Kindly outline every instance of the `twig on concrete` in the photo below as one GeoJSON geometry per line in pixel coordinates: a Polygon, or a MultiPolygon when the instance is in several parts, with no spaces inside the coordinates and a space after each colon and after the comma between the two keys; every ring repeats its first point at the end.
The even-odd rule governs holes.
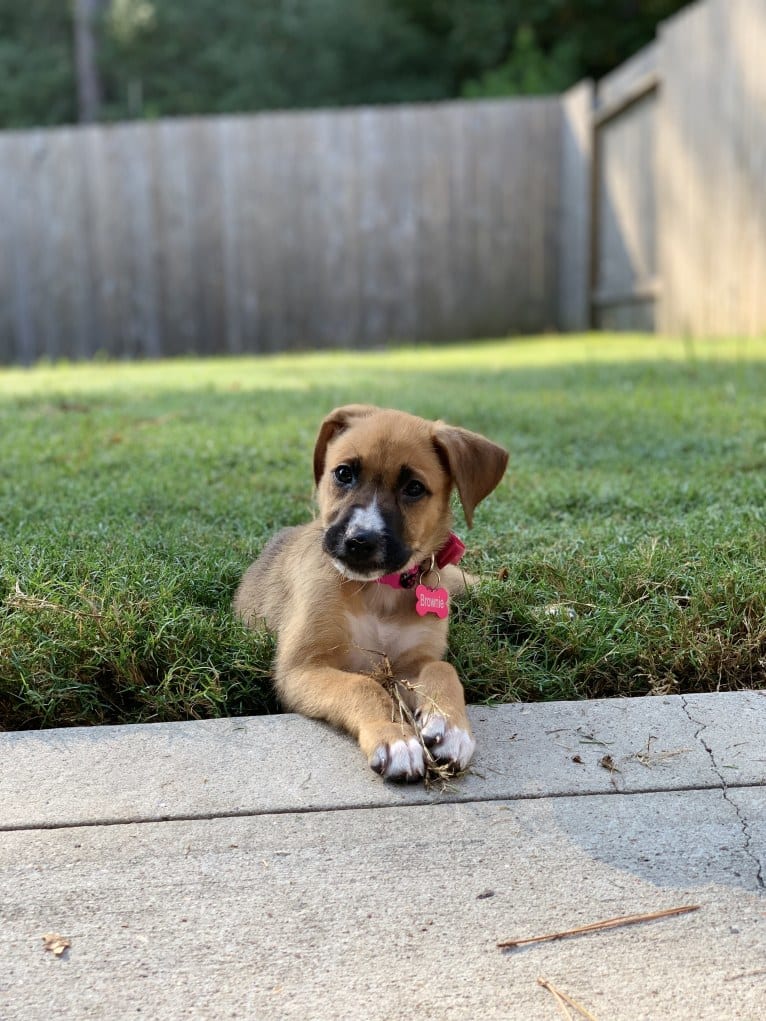
{"type": "Polygon", "coordinates": [[[562,1014],[568,1021],[572,1021],[572,1016],[569,1012],[569,1008],[575,1010],[580,1016],[588,1021],[597,1021],[593,1014],[567,994],[562,991],[557,989],[552,983],[542,977],[538,977],[537,982],[541,987],[547,990],[553,995],[562,1014]]]}
{"type": "Polygon", "coordinates": [[[588,924],[574,929],[532,937],[508,940],[496,943],[497,947],[503,949],[515,949],[522,946],[556,940],[624,926],[653,921],[700,910],[700,905],[692,905],[667,909],[652,913],[621,916],[588,924]]]}
{"type": "Polygon", "coordinates": [[[560,1016],[567,1021],[573,1021],[573,1016],[568,1007],[564,999],[557,989],[543,979],[538,977],[537,983],[549,991],[553,996],[560,1016]]]}
{"type": "Polygon", "coordinates": [[[751,970],[753,971],[743,972],[729,976],[724,976],[724,981],[733,981],[745,978],[761,976],[766,976],[766,969],[751,970]]]}
{"type": "Polygon", "coordinates": [[[683,748],[652,753],[651,748],[651,742],[657,739],[651,734],[647,740],[646,750],[629,756],[629,760],[634,760],[638,762],[646,768],[650,769],[655,765],[660,764],[671,758],[690,752],[690,748],[683,748]]]}

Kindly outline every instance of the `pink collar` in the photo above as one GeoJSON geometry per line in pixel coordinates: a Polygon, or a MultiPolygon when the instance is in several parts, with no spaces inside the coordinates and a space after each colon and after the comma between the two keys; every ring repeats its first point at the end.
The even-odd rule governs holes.
{"type": "MultiPolygon", "coordinates": [[[[463,557],[466,547],[457,535],[451,532],[445,544],[435,555],[435,566],[440,569],[449,564],[457,564],[463,557]]],[[[377,579],[377,583],[386,585],[395,589],[409,589],[414,587],[424,569],[421,563],[404,572],[400,573],[389,574],[377,579]]]]}

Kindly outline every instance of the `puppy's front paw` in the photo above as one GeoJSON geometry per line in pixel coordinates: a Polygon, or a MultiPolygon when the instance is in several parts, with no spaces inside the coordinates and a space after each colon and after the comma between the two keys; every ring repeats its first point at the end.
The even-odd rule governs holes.
{"type": "Polygon", "coordinates": [[[421,744],[416,736],[409,737],[405,735],[400,738],[383,742],[376,747],[369,758],[369,764],[373,770],[377,772],[386,779],[413,782],[420,780],[425,774],[425,764],[421,744]]]}
{"type": "Polygon", "coordinates": [[[475,748],[475,741],[468,730],[450,723],[442,714],[432,713],[421,716],[419,723],[421,736],[435,759],[440,762],[453,765],[458,770],[464,770],[472,758],[475,748]]]}

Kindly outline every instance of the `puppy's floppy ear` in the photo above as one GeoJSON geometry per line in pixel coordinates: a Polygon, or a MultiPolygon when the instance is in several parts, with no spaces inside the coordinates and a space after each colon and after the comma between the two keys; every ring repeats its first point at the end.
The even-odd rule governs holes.
{"type": "Polygon", "coordinates": [[[478,434],[461,428],[448,426],[443,423],[435,423],[434,440],[437,451],[445,464],[457,488],[468,527],[472,526],[474,508],[499,484],[506,468],[509,455],[504,449],[478,434]]]}
{"type": "Polygon", "coordinates": [[[324,419],[320,428],[315,445],[313,460],[313,465],[315,482],[318,484],[324,471],[327,446],[334,436],[348,428],[353,422],[371,415],[378,411],[377,407],[369,405],[355,404],[336,408],[324,419]]]}

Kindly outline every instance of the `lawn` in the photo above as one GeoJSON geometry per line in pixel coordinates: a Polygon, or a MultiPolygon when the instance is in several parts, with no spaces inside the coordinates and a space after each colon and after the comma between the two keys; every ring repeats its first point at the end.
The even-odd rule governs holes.
{"type": "Polygon", "coordinates": [[[479,508],[470,534],[457,510],[457,530],[469,544],[467,564],[484,578],[452,616],[451,653],[474,703],[766,687],[766,340],[691,343],[650,337],[592,336],[514,340],[365,353],[49,367],[0,371],[0,727],[15,729],[80,724],[170,720],[276,710],[268,681],[272,644],[269,636],[247,633],[230,615],[229,604],[239,576],[275,528],[306,520],[312,513],[311,454],[317,423],[337,403],[369,401],[463,424],[508,446],[510,469],[498,490],[479,508]]]}

